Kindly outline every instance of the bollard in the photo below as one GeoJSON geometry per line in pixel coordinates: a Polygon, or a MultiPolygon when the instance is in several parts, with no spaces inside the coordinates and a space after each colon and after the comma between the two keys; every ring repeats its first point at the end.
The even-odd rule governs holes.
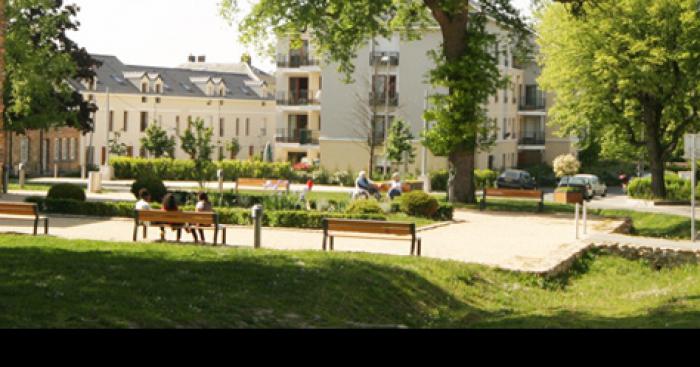
{"type": "Polygon", "coordinates": [[[252,213],[252,217],[254,222],[254,248],[258,249],[261,248],[261,228],[263,217],[263,206],[258,204],[251,209],[252,213]]]}
{"type": "Polygon", "coordinates": [[[85,165],[81,165],[81,179],[86,179],[86,167],[85,165]]]}
{"type": "Polygon", "coordinates": [[[575,224],[576,230],[575,228],[576,237],[577,241],[579,238],[579,213],[580,205],[582,204],[576,203],[575,208],[575,224]]]}
{"type": "Polygon", "coordinates": [[[224,183],[224,172],[222,169],[218,169],[220,170],[217,170],[217,175],[219,187],[219,206],[223,206],[224,183]]]}
{"type": "Polygon", "coordinates": [[[20,163],[19,166],[19,185],[20,189],[24,189],[26,176],[25,168],[23,163],[20,163]]]}
{"type": "Polygon", "coordinates": [[[58,165],[56,164],[54,164],[54,178],[58,178],[58,165]]]}
{"type": "Polygon", "coordinates": [[[582,209],[583,213],[583,234],[586,235],[587,235],[587,205],[585,201],[584,200],[582,209]]]}

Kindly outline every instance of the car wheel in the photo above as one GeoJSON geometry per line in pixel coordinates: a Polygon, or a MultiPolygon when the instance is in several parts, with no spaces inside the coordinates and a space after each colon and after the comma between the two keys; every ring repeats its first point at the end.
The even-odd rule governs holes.
{"type": "Polygon", "coordinates": [[[605,190],[601,196],[601,197],[605,198],[607,195],[607,190],[605,190]]]}

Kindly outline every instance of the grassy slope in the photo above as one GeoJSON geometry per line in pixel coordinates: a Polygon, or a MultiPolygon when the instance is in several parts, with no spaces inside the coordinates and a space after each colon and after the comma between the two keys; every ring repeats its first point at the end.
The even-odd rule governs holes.
{"type": "Polygon", "coordinates": [[[404,325],[410,327],[700,327],[700,266],[691,266],[657,272],[642,263],[606,256],[580,263],[579,271],[569,278],[546,282],[533,276],[515,274],[474,265],[415,258],[342,253],[257,251],[245,249],[221,249],[168,245],[141,245],[79,241],[0,235],[0,327],[355,327],[404,325]]]}

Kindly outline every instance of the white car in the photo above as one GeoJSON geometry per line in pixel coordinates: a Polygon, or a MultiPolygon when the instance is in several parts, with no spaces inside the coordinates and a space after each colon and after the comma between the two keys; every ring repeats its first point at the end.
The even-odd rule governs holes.
{"type": "Polygon", "coordinates": [[[607,187],[605,183],[600,180],[597,176],[589,174],[580,174],[573,177],[585,179],[587,186],[586,184],[587,195],[589,198],[593,198],[597,195],[603,197],[607,197],[607,187]]]}

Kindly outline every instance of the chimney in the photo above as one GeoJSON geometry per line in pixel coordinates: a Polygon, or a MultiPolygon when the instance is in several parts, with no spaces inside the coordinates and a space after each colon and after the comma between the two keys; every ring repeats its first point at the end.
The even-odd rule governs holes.
{"type": "Polygon", "coordinates": [[[198,55],[198,59],[197,62],[201,63],[205,63],[206,61],[206,56],[204,55],[200,55],[199,57],[198,55]]]}
{"type": "Polygon", "coordinates": [[[196,62],[196,57],[194,55],[190,54],[188,57],[188,62],[192,63],[196,62]]]}

